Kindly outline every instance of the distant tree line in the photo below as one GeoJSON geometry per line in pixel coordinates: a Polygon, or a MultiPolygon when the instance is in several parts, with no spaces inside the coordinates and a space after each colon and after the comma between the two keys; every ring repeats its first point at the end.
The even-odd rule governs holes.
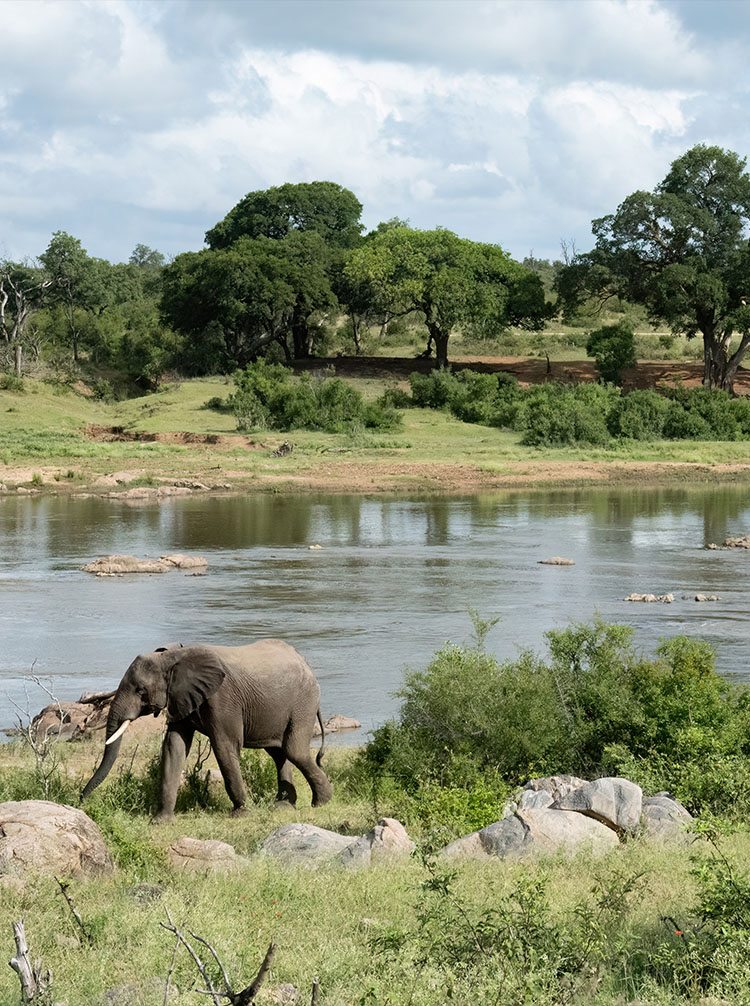
{"type": "MultiPolygon", "coordinates": [[[[562,261],[552,263],[529,256],[520,264],[498,245],[467,240],[445,229],[419,230],[396,218],[363,234],[362,205],[352,191],[330,181],[283,185],[249,193],[205,234],[205,250],[180,254],[168,265],[159,252],[138,244],[128,263],[114,264],[89,256],[79,240],[58,230],[36,262],[0,262],[0,366],[20,368],[23,357],[90,362],[119,370],[138,383],[153,387],[170,367],[194,375],[231,372],[265,356],[290,362],[317,354],[330,327],[345,327],[354,351],[360,352],[364,333],[407,317],[424,326],[427,356],[434,351],[437,367],[448,365],[450,337],[458,332],[493,340],[512,326],[538,333],[556,313],[569,320],[587,303],[600,307],[616,298],[641,306],[650,322],[668,324],[673,333],[703,337],[705,386],[732,391],[738,368],[750,344],[750,177],[739,154],[699,144],[677,160],[653,192],[634,192],[612,214],[593,221],[595,248],[586,254],[565,247],[562,261]]],[[[601,355],[614,352],[611,333],[601,355]]],[[[630,350],[615,348],[623,360],[630,350]]]]}

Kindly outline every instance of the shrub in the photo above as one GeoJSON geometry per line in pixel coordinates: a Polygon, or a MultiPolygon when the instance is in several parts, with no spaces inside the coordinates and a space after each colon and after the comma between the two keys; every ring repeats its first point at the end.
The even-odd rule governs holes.
{"type": "Polygon", "coordinates": [[[635,347],[633,329],[627,322],[623,320],[614,325],[605,326],[589,333],[586,344],[587,356],[594,357],[601,379],[606,382],[622,385],[622,370],[636,365],[635,347]]]}
{"type": "Polygon", "coordinates": [[[713,651],[702,641],[678,637],[662,644],[653,659],[645,659],[632,648],[632,629],[596,621],[546,633],[549,652],[547,660],[527,651],[514,661],[500,662],[480,648],[449,644],[439,651],[425,670],[409,672],[399,693],[403,701],[398,719],[378,728],[358,760],[358,771],[376,787],[387,776],[416,798],[429,791],[429,784],[472,787],[490,771],[512,786],[533,776],[566,772],[590,777],[607,771],[643,779],[649,790],[674,790],[694,809],[710,808],[718,812],[739,812],[750,805],[750,690],[733,688],[715,672],[713,651]]]}
{"type": "Polygon", "coordinates": [[[659,440],[663,435],[669,409],[669,402],[662,395],[650,390],[637,390],[621,397],[609,416],[609,429],[614,436],[643,441],[659,440]]]}
{"type": "Polygon", "coordinates": [[[227,399],[236,416],[239,429],[268,428],[284,431],[295,429],[306,429],[337,433],[345,432],[350,425],[358,422],[369,428],[392,430],[401,424],[401,418],[392,407],[382,401],[367,405],[358,391],[339,378],[314,378],[305,373],[298,381],[293,381],[290,371],[283,367],[260,359],[235,375],[236,392],[227,399]]]}
{"type": "Polygon", "coordinates": [[[416,372],[409,375],[413,403],[417,407],[440,409],[449,409],[457,391],[457,383],[455,378],[448,369],[432,370],[427,376],[416,372]]]}
{"type": "Polygon", "coordinates": [[[4,390],[12,392],[21,393],[25,391],[24,379],[14,374],[4,373],[0,375],[0,390],[4,390]]]}
{"type": "Polygon", "coordinates": [[[604,395],[592,395],[589,390],[592,386],[569,389],[564,386],[550,383],[529,390],[522,399],[516,413],[515,428],[523,432],[521,443],[533,446],[562,446],[583,443],[603,445],[609,442],[610,436],[606,422],[611,395],[605,391],[604,395]]]}

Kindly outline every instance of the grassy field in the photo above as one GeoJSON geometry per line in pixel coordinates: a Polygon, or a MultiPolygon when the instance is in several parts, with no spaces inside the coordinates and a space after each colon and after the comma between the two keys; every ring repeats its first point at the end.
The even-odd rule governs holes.
{"type": "MultiPolygon", "coordinates": [[[[209,398],[226,398],[234,386],[225,378],[210,378],[168,383],[157,393],[109,404],[68,388],[26,379],[23,392],[0,390],[0,482],[55,491],[79,491],[104,474],[125,472],[137,480],[189,479],[240,490],[310,489],[379,491],[409,488],[443,491],[543,484],[557,485],[632,480],[642,481],[744,479],[750,458],[750,443],[691,441],[619,444],[610,448],[530,448],[519,445],[520,434],[460,422],[446,413],[417,409],[403,411],[403,428],[387,435],[356,429],[344,435],[309,432],[238,434],[232,414],[204,408],[209,398]],[[153,442],[107,442],[90,433],[92,426],[145,432],[159,437],[153,442]],[[285,440],[292,440],[294,451],[279,459],[271,454],[285,440]],[[216,443],[184,443],[186,433],[218,438],[216,443]]],[[[378,397],[388,382],[383,379],[364,378],[354,382],[368,400],[378,397]]]]}
{"type": "MultiPolygon", "coordinates": [[[[276,811],[262,799],[244,819],[231,819],[222,789],[212,795],[212,808],[179,814],[175,823],[152,825],[144,812],[129,812],[117,806],[136,790],[157,749],[158,739],[137,746],[127,737],[120,765],[86,808],[99,824],[118,866],[113,876],[99,879],[72,878],[70,890],[91,939],[82,937],[52,876],[31,878],[22,887],[0,883],[0,907],[8,956],[12,949],[9,921],[23,917],[32,954],[53,970],[54,998],[75,1006],[121,1003],[163,1004],[163,980],[169,969],[175,939],[160,926],[169,910],[175,921],[210,941],[220,954],[236,990],[250,983],[271,940],[279,944],[273,970],[258,1003],[273,1003],[280,984],[289,982],[301,989],[298,1002],[308,1003],[313,976],[320,976],[320,1006],[525,1002],[537,1004],[719,1003],[720,999],[703,999],[698,974],[693,987],[676,966],[685,956],[686,937],[676,936],[668,915],[687,931],[696,919],[696,870],[709,864],[716,853],[706,841],[668,848],[633,839],[594,864],[587,855],[523,862],[464,863],[452,872],[418,853],[403,862],[361,870],[286,868],[255,854],[260,842],[276,827],[296,819],[355,836],[367,830],[383,815],[400,810],[385,803],[377,805],[353,791],[347,779],[353,751],[329,750],[326,763],[337,792],[324,808],[276,811]],[[200,879],[170,867],[167,846],[182,835],[226,841],[251,862],[237,874],[200,879]],[[146,882],[159,886],[154,901],[138,901],[133,885],[146,882]],[[119,999],[104,1000],[107,989],[121,985],[138,986],[119,999]]],[[[16,742],[0,748],[0,799],[37,796],[29,754],[16,742]]],[[[61,799],[73,801],[99,754],[101,740],[61,746],[61,799]]],[[[194,964],[183,949],[178,955],[172,979],[181,993],[169,1002],[205,1002],[194,964]]],[[[720,847],[731,863],[748,862],[750,834],[736,830],[720,847]]],[[[18,1002],[18,979],[8,967],[0,972],[0,1003],[18,1002]]],[[[418,820],[404,820],[417,843],[424,837],[418,820]]],[[[304,783],[299,786],[301,803],[310,802],[304,783]]]]}

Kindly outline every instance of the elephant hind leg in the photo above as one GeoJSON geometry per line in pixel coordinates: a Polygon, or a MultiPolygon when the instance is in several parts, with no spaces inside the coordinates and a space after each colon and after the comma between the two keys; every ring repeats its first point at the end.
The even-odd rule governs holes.
{"type": "Polygon", "coordinates": [[[284,753],[289,761],[300,770],[310,786],[312,793],[312,806],[321,806],[330,800],[333,794],[333,788],[327,776],[316,763],[310,752],[310,740],[309,735],[304,739],[291,732],[285,739],[284,753]]]}
{"type": "Polygon", "coordinates": [[[278,789],[276,799],[277,803],[287,803],[292,806],[296,806],[297,796],[296,790],[292,780],[292,773],[291,764],[287,759],[283,751],[280,747],[268,747],[265,749],[272,758],[277,768],[278,789]]]}

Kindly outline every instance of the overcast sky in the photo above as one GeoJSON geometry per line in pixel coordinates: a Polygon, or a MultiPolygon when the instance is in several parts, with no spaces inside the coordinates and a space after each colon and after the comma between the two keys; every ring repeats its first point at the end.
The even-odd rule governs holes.
{"type": "Polygon", "coordinates": [[[363,203],[367,228],[396,215],[423,229],[443,225],[468,238],[499,243],[515,256],[558,257],[561,237],[585,250],[591,246],[590,219],[612,211],[631,190],[653,187],[673,159],[697,142],[715,143],[749,155],[750,3],[740,0],[257,0],[157,0],[50,0],[1,0],[3,53],[0,63],[0,257],[36,256],[57,229],[79,237],[90,254],[121,262],[139,241],[170,255],[202,247],[204,235],[246,192],[288,182],[332,180],[352,189],[363,203]]]}

